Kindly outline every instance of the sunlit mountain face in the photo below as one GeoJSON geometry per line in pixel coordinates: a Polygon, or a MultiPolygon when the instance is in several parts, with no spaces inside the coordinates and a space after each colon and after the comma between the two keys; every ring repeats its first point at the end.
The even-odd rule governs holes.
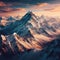
{"type": "Polygon", "coordinates": [[[5,0],[1,0],[0,3],[0,59],[3,60],[54,60],[52,59],[56,60],[60,60],[60,1],[58,0],[34,0],[36,1],[30,0],[9,0],[11,1],[5,0]]]}

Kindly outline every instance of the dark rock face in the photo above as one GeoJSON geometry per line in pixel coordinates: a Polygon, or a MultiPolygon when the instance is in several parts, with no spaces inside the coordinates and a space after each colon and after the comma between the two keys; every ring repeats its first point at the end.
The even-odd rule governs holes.
{"type": "Polygon", "coordinates": [[[32,51],[28,53],[26,53],[23,55],[21,60],[60,60],[60,39],[56,39],[56,40],[51,41],[53,42],[47,43],[47,44],[45,48],[41,51],[32,52],[32,51]]]}
{"type": "Polygon", "coordinates": [[[52,59],[56,60],[60,60],[60,39],[55,39],[57,40],[54,40],[48,44],[44,50],[43,49],[42,53],[43,51],[42,58],[44,58],[44,60],[54,60],[52,59]]]}
{"type": "Polygon", "coordinates": [[[4,56],[4,59],[1,57],[1,60],[3,59],[3,60],[7,59],[6,58],[11,60],[17,60],[15,59],[20,60],[60,60],[60,39],[56,39],[51,42],[47,43],[44,49],[40,51],[33,51],[35,50],[26,51],[22,53],[17,54],[9,56],[8,58],[6,57],[8,56],[4,56]]]}
{"type": "Polygon", "coordinates": [[[2,39],[0,35],[0,50],[2,46],[2,39]]]}
{"type": "Polygon", "coordinates": [[[13,24],[13,22],[9,25],[8,25],[4,28],[1,30],[1,34],[8,35],[9,34],[13,34],[13,33],[18,31],[19,29],[19,31],[23,28],[21,27],[25,27],[24,26],[31,18],[31,12],[29,12],[27,13],[23,16],[21,20],[17,21],[16,20],[13,24]]]}

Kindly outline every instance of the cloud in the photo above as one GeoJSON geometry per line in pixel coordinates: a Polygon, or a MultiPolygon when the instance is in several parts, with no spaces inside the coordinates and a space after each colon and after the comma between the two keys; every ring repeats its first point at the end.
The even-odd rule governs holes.
{"type": "Polygon", "coordinates": [[[0,8],[2,6],[6,6],[6,4],[5,3],[1,1],[0,4],[0,8]]]}
{"type": "Polygon", "coordinates": [[[16,9],[12,8],[2,8],[4,9],[0,9],[0,12],[3,13],[11,12],[16,11],[25,11],[25,9],[23,8],[14,8],[16,9]]]}
{"type": "Polygon", "coordinates": [[[46,3],[40,3],[42,4],[39,3],[30,7],[29,8],[29,9],[34,10],[42,10],[40,9],[44,8],[50,4],[46,3]]]}
{"type": "Polygon", "coordinates": [[[5,7],[6,8],[1,8],[0,11],[0,16],[16,16],[21,15],[26,12],[26,9],[24,8],[17,8],[5,7]]]}
{"type": "Polygon", "coordinates": [[[36,12],[41,11],[47,11],[56,12],[60,11],[60,4],[56,4],[44,3],[40,3],[42,4],[37,4],[30,7],[29,6],[27,10],[38,11],[36,12]]]}
{"type": "MultiPolygon", "coordinates": [[[[56,0],[52,0],[54,1],[50,0],[36,0],[35,2],[37,3],[33,4],[34,3],[34,1],[33,0],[29,0],[28,1],[31,1],[32,3],[32,4],[28,3],[23,3],[26,2],[27,0],[25,0],[24,1],[22,0],[24,2],[21,3],[21,1],[21,0],[20,1],[18,2],[16,2],[16,1],[18,1],[19,0],[17,0],[13,2],[8,2],[4,1],[5,2],[0,2],[1,3],[0,6],[0,14],[1,12],[0,16],[3,15],[5,15],[7,13],[9,16],[10,14],[13,15],[12,13],[14,13],[16,15],[20,13],[21,11],[22,13],[25,12],[32,10],[30,11],[35,12],[36,12],[37,15],[39,12],[41,13],[45,12],[43,13],[50,12],[48,13],[55,12],[59,12],[60,10],[59,11],[60,7],[59,9],[60,4],[56,3],[57,4],[53,3],[49,3],[52,2],[56,2],[56,0]],[[38,1],[39,1],[39,2],[38,3],[38,1]],[[44,2],[46,3],[43,3],[44,2]],[[17,12],[17,13],[16,14],[16,12],[17,12]]],[[[60,0],[57,0],[58,1],[60,0]]],[[[3,0],[2,0],[2,1],[3,1],[3,0]]],[[[11,1],[12,1],[12,0],[11,0],[11,1]]]]}
{"type": "Polygon", "coordinates": [[[60,12],[60,6],[55,7],[53,10],[50,11],[56,12],[58,12],[56,11],[60,12]]]}
{"type": "Polygon", "coordinates": [[[60,17],[60,4],[56,3],[58,4],[45,3],[40,3],[42,4],[38,4],[28,7],[27,10],[28,12],[30,10],[38,16],[44,15],[47,16],[51,16],[55,17],[56,16],[60,17]]]}
{"type": "Polygon", "coordinates": [[[49,8],[45,8],[44,10],[47,11],[56,12],[60,12],[60,4],[52,4],[52,6],[51,4],[49,8]]]}
{"type": "Polygon", "coordinates": [[[48,3],[46,2],[51,3],[56,1],[57,2],[60,0],[0,0],[0,1],[7,2],[7,3],[10,2],[16,2],[28,4],[33,4],[42,3],[46,3],[44,2],[48,3]]]}
{"type": "MultiPolygon", "coordinates": [[[[26,9],[22,7],[22,3],[19,3],[21,4],[14,2],[16,3],[10,3],[2,2],[1,0],[0,5],[0,16],[10,16],[15,15],[19,15],[20,11],[22,13],[26,12],[26,9]]],[[[22,14],[21,13],[21,15],[22,15],[22,14]]]]}

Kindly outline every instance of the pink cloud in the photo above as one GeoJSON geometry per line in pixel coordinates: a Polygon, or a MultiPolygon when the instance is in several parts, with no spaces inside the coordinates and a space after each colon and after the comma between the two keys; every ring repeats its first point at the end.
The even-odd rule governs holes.
{"type": "Polygon", "coordinates": [[[0,2],[0,8],[2,6],[6,6],[6,4],[2,2],[0,2]]]}
{"type": "Polygon", "coordinates": [[[0,16],[10,16],[21,15],[25,12],[26,12],[26,9],[24,8],[14,8],[16,9],[12,8],[9,7],[7,8],[0,9],[0,16]]]}

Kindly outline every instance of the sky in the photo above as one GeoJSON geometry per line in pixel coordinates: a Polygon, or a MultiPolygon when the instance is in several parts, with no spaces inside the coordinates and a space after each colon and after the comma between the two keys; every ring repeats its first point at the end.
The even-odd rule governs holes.
{"type": "Polygon", "coordinates": [[[60,17],[60,0],[0,0],[0,16],[19,16],[17,15],[22,16],[29,11],[31,11],[38,16],[42,15],[51,16],[56,16],[60,17]]]}

